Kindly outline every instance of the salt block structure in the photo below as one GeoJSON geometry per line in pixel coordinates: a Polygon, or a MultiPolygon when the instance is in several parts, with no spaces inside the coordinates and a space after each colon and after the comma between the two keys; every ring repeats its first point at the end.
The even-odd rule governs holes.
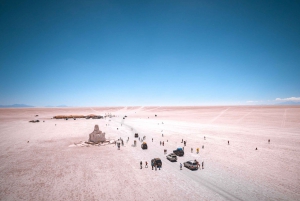
{"type": "Polygon", "coordinates": [[[89,133],[89,142],[97,143],[101,142],[105,142],[105,140],[106,142],[105,133],[99,130],[99,126],[97,125],[95,125],[94,130],[90,135],[89,133]]]}

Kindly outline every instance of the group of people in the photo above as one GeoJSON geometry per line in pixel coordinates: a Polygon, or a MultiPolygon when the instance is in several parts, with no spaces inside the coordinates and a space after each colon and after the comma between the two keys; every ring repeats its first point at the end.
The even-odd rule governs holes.
{"type": "MultiPolygon", "coordinates": [[[[159,168],[156,164],[155,165],[153,161],[151,162],[152,170],[155,168],[156,171],[158,167],[160,171],[160,165],[159,168]]],[[[143,163],[144,162],[140,161],[140,169],[144,168],[143,167],[143,163]]],[[[149,162],[145,161],[145,168],[148,168],[148,163],[149,162]]]]}
{"type": "MultiPolygon", "coordinates": [[[[145,168],[148,168],[148,163],[149,162],[145,161],[145,168]]],[[[140,162],[140,169],[142,169],[142,164],[143,164],[141,160],[140,162]]]]}
{"type": "MultiPolygon", "coordinates": [[[[197,154],[199,154],[199,148],[196,149],[197,154]]],[[[191,148],[191,153],[193,153],[193,148],[191,148]]],[[[202,145],[202,149],[204,149],[204,145],[202,145]]]]}

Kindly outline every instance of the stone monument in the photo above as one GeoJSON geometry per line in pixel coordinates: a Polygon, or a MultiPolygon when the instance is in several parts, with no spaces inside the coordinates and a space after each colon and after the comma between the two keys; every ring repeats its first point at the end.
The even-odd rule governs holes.
{"type": "Polygon", "coordinates": [[[90,135],[89,133],[89,142],[97,143],[104,142],[106,141],[105,134],[105,133],[99,130],[99,126],[97,125],[95,125],[94,130],[90,135]]]}

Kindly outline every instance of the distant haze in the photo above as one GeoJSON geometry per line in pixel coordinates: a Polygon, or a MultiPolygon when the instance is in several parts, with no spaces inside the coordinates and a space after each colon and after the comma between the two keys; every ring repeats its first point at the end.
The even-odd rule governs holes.
{"type": "Polygon", "coordinates": [[[298,103],[300,95],[300,65],[300,1],[145,1],[63,1],[34,2],[22,1],[16,3],[12,1],[1,2],[0,11],[0,105],[9,105],[23,103],[39,107],[64,105],[71,106],[172,105],[234,105],[281,104],[285,102],[298,103]]]}

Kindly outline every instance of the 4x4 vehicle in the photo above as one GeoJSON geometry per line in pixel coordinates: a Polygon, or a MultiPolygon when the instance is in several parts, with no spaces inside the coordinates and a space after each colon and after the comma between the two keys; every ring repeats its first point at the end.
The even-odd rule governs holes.
{"type": "Polygon", "coordinates": [[[177,156],[173,153],[171,153],[167,155],[166,158],[171,161],[174,162],[178,161],[177,160],[177,156]]]}
{"type": "Polygon", "coordinates": [[[155,158],[151,160],[151,165],[152,163],[155,167],[155,165],[159,168],[163,167],[162,166],[162,162],[160,158],[155,158]]]}
{"type": "Polygon", "coordinates": [[[183,156],[184,154],[184,152],[182,148],[177,148],[176,150],[172,150],[174,151],[172,152],[178,156],[183,156]]]}
{"type": "Polygon", "coordinates": [[[141,145],[142,150],[143,149],[147,149],[147,143],[145,142],[144,141],[141,145]]]}
{"type": "Polygon", "coordinates": [[[139,137],[138,133],[135,133],[135,138],[138,138],[139,137]]]}
{"type": "Polygon", "coordinates": [[[198,162],[195,160],[189,160],[191,161],[184,162],[184,167],[185,167],[192,170],[197,170],[198,168],[198,162]]]}

